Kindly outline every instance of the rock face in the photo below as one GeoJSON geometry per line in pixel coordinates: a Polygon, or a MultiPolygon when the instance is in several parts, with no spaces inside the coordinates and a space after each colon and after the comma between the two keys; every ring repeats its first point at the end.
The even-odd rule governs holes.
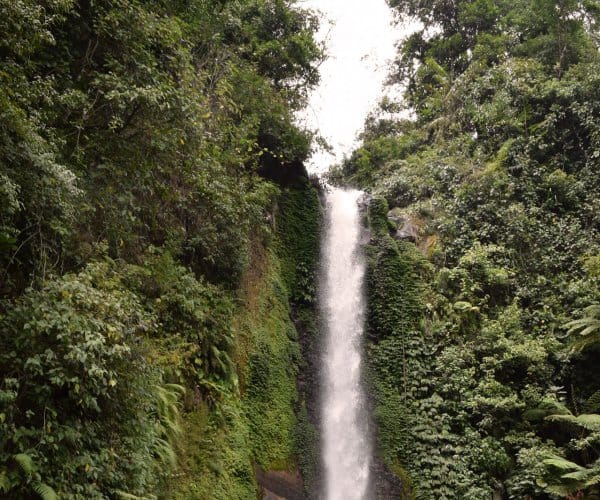
{"type": "Polygon", "coordinates": [[[411,241],[416,244],[418,236],[418,226],[408,219],[403,222],[402,226],[398,229],[394,237],[399,240],[407,240],[411,241]]]}
{"type": "Polygon", "coordinates": [[[257,466],[255,470],[257,480],[262,489],[262,496],[263,500],[305,500],[304,489],[302,479],[299,473],[280,471],[264,471],[257,466]]]}
{"type": "Polygon", "coordinates": [[[416,222],[397,208],[394,208],[387,213],[388,220],[396,230],[393,235],[396,240],[408,240],[416,244],[419,233],[419,228],[416,222]]]}
{"type": "Polygon", "coordinates": [[[375,498],[378,500],[392,500],[390,499],[402,500],[407,498],[406,491],[402,484],[402,480],[391,472],[378,457],[374,462],[372,471],[373,479],[373,485],[375,493],[375,498]]]}

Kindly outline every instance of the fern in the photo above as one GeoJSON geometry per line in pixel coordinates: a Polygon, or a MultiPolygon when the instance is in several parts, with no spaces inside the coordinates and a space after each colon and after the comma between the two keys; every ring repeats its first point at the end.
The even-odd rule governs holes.
{"type": "Polygon", "coordinates": [[[580,352],[593,345],[600,344],[600,304],[594,304],[584,309],[585,315],[583,318],[571,321],[565,324],[565,328],[569,328],[567,334],[571,335],[578,333],[580,337],[571,343],[571,350],[575,352],[580,352]]]}
{"type": "Polygon", "coordinates": [[[180,425],[179,410],[178,404],[181,397],[185,392],[185,388],[177,384],[154,385],[156,406],[156,436],[152,448],[154,454],[158,462],[175,467],[176,463],[176,454],[173,445],[173,441],[181,434],[182,430],[180,425]]]}
{"type": "Polygon", "coordinates": [[[600,390],[598,390],[588,398],[586,402],[583,406],[584,413],[600,413],[600,390]]]}
{"type": "Polygon", "coordinates": [[[549,455],[548,458],[543,460],[543,464],[548,467],[556,468],[562,471],[571,471],[575,470],[578,471],[586,469],[577,464],[557,455],[549,455]]]}
{"type": "Polygon", "coordinates": [[[159,462],[163,463],[168,464],[172,467],[175,467],[177,461],[176,458],[176,454],[173,447],[170,442],[164,439],[157,437],[153,445],[153,451],[157,458],[159,462]]]}
{"type": "Polygon", "coordinates": [[[5,469],[1,469],[3,470],[0,470],[0,491],[5,493],[9,491],[11,487],[11,484],[5,469]]]}
{"type": "Polygon", "coordinates": [[[442,85],[446,90],[449,88],[449,77],[448,73],[434,58],[428,57],[425,61],[427,68],[431,70],[438,84],[442,85]]]}
{"type": "Polygon", "coordinates": [[[549,398],[544,398],[538,405],[537,407],[526,410],[523,414],[524,419],[530,421],[536,421],[541,420],[549,416],[564,415],[571,415],[571,413],[565,405],[555,399],[549,398]]]}
{"type": "Polygon", "coordinates": [[[53,488],[46,484],[38,481],[32,483],[33,490],[44,500],[58,500],[59,498],[53,488]]]}
{"type": "Polygon", "coordinates": [[[592,432],[600,432],[600,414],[581,414],[576,418],[578,425],[592,432]]]}
{"type": "Polygon", "coordinates": [[[128,493],[120,490],[116,490],[115,492],[118,497],[125,500],[154,500],[157,498],[153,496],[151,497],[139,496],[128,493]]]}
{"type": "Polygon", "coordinates": [[[31,456],[24,453],[20,453],[13,456],[14,461],[18,464],[25,474],[30,475],[35,471],[35,465],[33,460],[31,456]]]}
{"type": "Polygon", "coordinates": [[[543,461],[546,471],[544,479],[542,482],[544,489],[549,493],[562,496],[567,496],[600,484],[600,460],[598,460],[590,467],[584,467],[557,455],[549,455],[543,461]]]}
{"type": "MultiPolygon", "coordinates": [[[[38,480],[35,480],[30,482],[32,490],[43,500],[59,500],[58,496],[52,487],[38,480]]],[[[36,468],[33,458],[29,455],[25,453],[20,453],[13,456],[14,461],[18,464],[22,471],[29,476],[34,475],[36,468]]],[[[35,477],[39,478],[39,473],[35,477]]]]}
{"type": "Polygon", "coordinates": [[[565,498],[570,496],[574,492],[578,490],[573,488],[565,485],[559,484],[555,485],[548,485],[543,488],[549,493],[558,496],[565,498]]]}
{"type": "Polygon", "coordinates": [[[578,416],[570,415],[551,415],[545,418],[550,421],[565,422],[576,425],[585,429],[591,432],[600,432],[600,414],[582,414],[578,416]]]}
{"type": "Polygon", "coordinates": [[[595,486],[600,484],[600,471],[596,469],[600,468],[597,465],[594,471],[594,475],[587,479],[584,485],[587,489],[587,487],[595,486]]]}
{"type": "Polygon", "coordinates": [[[179,421],[179,412],[178,403],[181,397],[185,392],[185,388],[177,384],[167,384],[154,387],[155,391],[157,408],[157,415],[160,423],[162,434],[169,438],[173,438],[181,434],[182,430],[179,421]]]}
{"type": "Polygon", "coordinates": [[[571,479],[580,482],[586,482],[589,476],[595,472],[591,469],[581,468],[573,472],[568,473],[561,476],[564,479],[571,479]]]}

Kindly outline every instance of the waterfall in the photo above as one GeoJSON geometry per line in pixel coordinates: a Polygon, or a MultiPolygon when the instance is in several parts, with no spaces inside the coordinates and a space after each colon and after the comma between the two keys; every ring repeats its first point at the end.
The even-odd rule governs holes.
{"type": "Polygon", "coordinates": [[[365,308],[362,286],[365,267],[360,251],[361,225],[358,204],[361,191],[332,189],[327,193],[327,223],[323,251],[323,267],[321,303],[326,331],[324,358],[322,406],[323,442],[323,459],[325,467],[326,500],[361,500],[367,498],[371,457],[371,448],[367,433],[367,421],[364,396],[361,385],[361,345],[365,308]]]}

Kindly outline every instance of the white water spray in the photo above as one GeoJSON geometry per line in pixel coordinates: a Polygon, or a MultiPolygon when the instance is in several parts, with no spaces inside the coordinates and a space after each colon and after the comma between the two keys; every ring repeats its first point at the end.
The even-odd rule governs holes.
{"type": "Polygon", "coordinates": [[[359,251],[361,230],[358,202],[362,192],[333,189],[327,195],[327,225],[323,253],[325,283],[322,298],[327,336],[324,357],[324,387],[322,408],[323,426],[323,454],[326,476],[326,500],[364,500],[367,496],[371,456],[370,441],[367,436],[367,424],[364,397],[361,386],[361,338],[363,333],[364,303],[362,288],[365,267],[359,251]]]}

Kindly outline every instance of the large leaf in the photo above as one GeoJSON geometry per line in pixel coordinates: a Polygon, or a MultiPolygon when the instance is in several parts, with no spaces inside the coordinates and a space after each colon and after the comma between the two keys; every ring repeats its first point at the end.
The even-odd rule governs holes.
{"type": "Polygon", "coordinates": [[[575,463],[565,459],[557,455],[552,455],[547,458],[543,460],[544,465],[565,471],[578,471],[585,470],[585,468],[575,463]]]}
{"type": "Polygon", "coordinates": [[[53,488],[46,484],[38,481],[37,481],[32,484],[32,486],[35,492],[44,500],[60,500],[53,488]]]}
{"type": "Polygon", "coordinates": [[[13,456],[15,461],[26,474],[32,474],[35,470],[35,465],[32,458],[28,454],[20,453],[13,456]]]}
{"type": "Polygon", "coordinates": [[[600,432],[600,414],[582,414],[578,416],[570,415],[551,415],[545,418],[550,421],[563,422],[576,425],[592,432],[600,432]]]}

